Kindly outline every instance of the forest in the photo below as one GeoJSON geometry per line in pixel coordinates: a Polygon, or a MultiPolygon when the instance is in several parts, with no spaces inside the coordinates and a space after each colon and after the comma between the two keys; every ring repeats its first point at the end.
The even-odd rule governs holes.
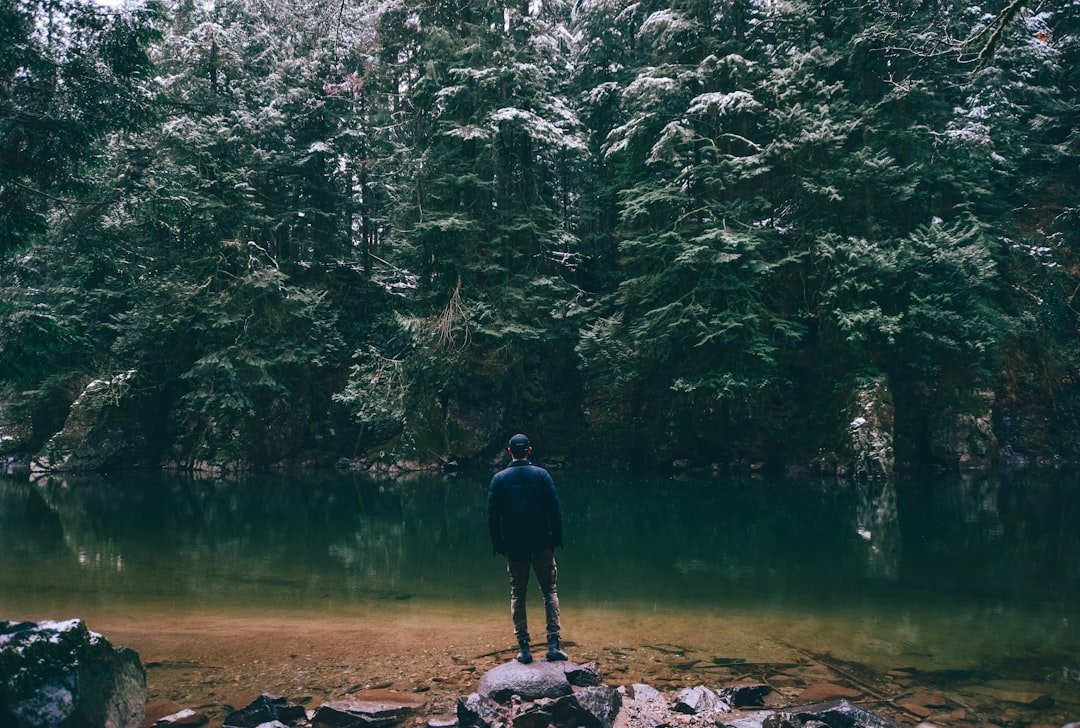
{"type": "Polygon", "coordinates": [[[244,469],[286,466],[442,466],[493,461],[517,430],[532,436],[540,460],[645,467],[735,467],[886,475],[903,468],[995,467],[1075,461],[1080,455],[1080,382],[1076,293],[1080,290],[1080,3],[1076,0],[207,0],[0,0],[0,454],[49,471],[149,467],[244,469]]]}

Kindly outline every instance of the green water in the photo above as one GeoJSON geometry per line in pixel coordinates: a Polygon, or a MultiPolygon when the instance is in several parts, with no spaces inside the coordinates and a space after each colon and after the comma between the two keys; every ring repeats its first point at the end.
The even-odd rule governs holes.
{"type": "MultiPolygon", "coordinates": [[[[699,647],[711,658],[751,659],[769,643],[879,670],[911,669],[940,678],[937,688],[951,689],[973,682],[1024,681],[1055,697],[1052,719],[1080,719],[1080,639],[1080,483],[1066,473],[854,484],[733,477],[651,477],[555,470],[564,509],[566,548],[558,553],[565,631],[597,645],[679,644],[676,651],[699,647]]],[[[240,614],[271,608],[299,613],[406,609],[415,617],[448,609],[504,619],[506,589],[498,559],[492,556],[484,520],[487,473],[381,480],[342,474],[249,477],[235,480],[196,479],[155,474],[0,479],[0,619],[65,618],[84,611],[240,614]]]]}

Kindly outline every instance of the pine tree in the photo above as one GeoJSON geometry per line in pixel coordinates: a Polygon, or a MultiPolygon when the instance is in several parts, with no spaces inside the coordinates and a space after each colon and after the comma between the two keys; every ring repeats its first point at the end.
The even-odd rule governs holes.
{"type": "Polygon", "coordinates": [[[378,146],[365,105],[371,35],[346,33],[351,19],[338,4],[252,3],[219,3],[208,9],[182,8],[175,30],[161,45],[162,100],[174,113],[160,128],[144,134],[139,142],[155,152],[137,196],[130,199],[124,235],[146,273],[137,280],[138,305],[117,318],[121,333],[113,354],[137,372],[141,391],[172,413],[159,436],[174,443],[168,454],[174,459],[262,463],[303,449],[335,428],[336,409],[331,397],[343,383],[351,347],[358,348],[387,294],[368,273],[372,247],[378,244],[379,200],[367,176],[377,163],[378,146]]]}
{"type": "Polygon", "coordinates": [[[610,303],[613,312],[588,329],[578,350],[591,390],[589,409],[604,428],[621,427],[628,441],[667,444],[653,455],[660,458],[696,448],[717,453],[742,449],[765,422],[752,422],[768,390],[776,385],[778,344],[799,333],[770,302],[771,281],[789,260],[779,235],[767,224],[772,214],[761,194],[761,177],[769,171],[764,155],[769,129],[768,108],[755,96],[762,83],[764,67],[736,50],[753,33],[747,6],[733,5],[730,14],[706,3],[687,3],[648,12],[641,6],[629,6],[616,17],[636,19],[632,34],[641,52],[634,75],[624,74],[603,92],[620,98],[619,122],[608,131],[602,153],[618,170],[612,180],[619,190],[620,216],[618,227],[621,281],[610,303]]]}
{"type": "MultiPolygon", "coordinates": [[[[401,197],[393,218],[392,247],[405,251],[402,267],[417,275],[413,314],[402,321],[410,352],[405,368],[409,400],[405,407],[417,449],[444,452],[486,445],[502,428],[499,413],[509,407],[525,414],[563,394],[554,384],[571,365],[572,327],[565,322],[580,305],[580,294],[568,283],[579,260],[572,174],[584,152],[578,121],[566,97],[558,65],[565,62],[565,43],[547,18],[515,5],[472,3],[463,8],[435,2],[423,5],[407,17],[395,6],[384,21],[411,24],[421,36],[414,46],[399,40],[398,58],[406,58],[411,67],[399,69],[398,76],[407,80],[406,98],[400,100],[410,137],[402,143],[410,160],[409,195],[401,197]],[[450,431],[451,410],[478,401],[478,389],[490,394],[484,426],[471,433],[450,431]]],[[[399,358],[390,351],[371,361],[399,358]]]]}
{"type": "Polygon", "coordinates": [[[64,422],[68,405],[100,365],[108,367],[106,353],[115,334],[112,317],[128,305],[127,288],[133,275],[123,252],[111,244],[109,211],[137,184],[145,161],[131,145],[131,137],[152,120],[152,67],[146,47],[156,37],[159,6],[152,2],[127,11],[111,11],[91,2],[20,2],[0,1],[0,223],[4,231],[0,268],[0,387],[17,386],[34,429],[34,444],[39,444],[64,422]]]}

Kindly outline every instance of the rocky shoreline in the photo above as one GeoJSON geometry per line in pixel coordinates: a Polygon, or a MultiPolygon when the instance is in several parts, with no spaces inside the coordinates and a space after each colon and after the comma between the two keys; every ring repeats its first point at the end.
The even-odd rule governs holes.
{"type": "MultiPolygon", "coordinates": [[[[654,673],[654,680],[628,675],[617,666],[607,675],[597,662],[519,664],[510,659],[512,651],[482,655],[462,667],[463,680],[432,686],[362,685],[328,692],[325,696],[263,694],[243,707],[147,701],[146,671],[156,666],[128,648],[116,648],[76,618],[65,622],[0,622],[0,725],[15,728],[66,726],[124,728],[167,728],[172,725],[244,728],[386,728],[424,726],[428,728],[682,728],[896,728],[900,726],[1035,726],[1080,728],[1080,703],[1024,685],[995,681],[980,686],[984,701],[974,705],[968,695],[922,683],[900,669],[876,681],[824,656],[808,654],[791,664],[754,665],[738,661],[730,665],[683,666],[683,680],[654,673]]],[[[677,647],[667,646],[677,660],[677,647]]]]}
{"type": "MultiPolygon", "coordinates": [[[[663,726],[686,726],[690,728],[900,728],[903,724],[841,698],[802,706],[770,706],[776,697],[769,686],[760,684],[730,685],[715,691],[702,685],[684,689],[670,697],[643,683],[617,687],[604,683],[597,664],[534,662],[526,666],[510,661],[483,674],[476,691],[457,700],[454,714],[424,717],[422,705],[411,696],[386,691],[364,695],[353,700],[325,702],[312,711],[281,696],[266,694],[225,718],[223,728],[379,728],[422,723],[429,728],[578,728],[659,728],[663,726]]],[[[155,721],[151,728],[206,724],[206,718],[188,710],[155,721]]]]}

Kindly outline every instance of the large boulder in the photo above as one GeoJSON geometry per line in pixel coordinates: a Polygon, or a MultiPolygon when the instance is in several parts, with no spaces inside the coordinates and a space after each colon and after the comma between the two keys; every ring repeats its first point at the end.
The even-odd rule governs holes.
{"type": "Polygon", "coordinates": [[[849,433],[853,475],[857,477],[888,477],[893,474],[895,466],[895,456],[893,448],[894,422],[894,404],[887,378],[883,375],[860,383],[854,389],[849,415],[849,433]]]}
{"type": "Polygon", "coordinates": [[[515,695],[526,701],[536,700],[542,698],[557,698],[571,694],[572,690],[567,674],[567,669],[578,669],[575,665],[565,662],[551,662],[539,660],[524,665],[515,660],[503,664],[485,673],[478,686],[478,693],[499,702],[505,702],[515,695]]]}
{"type": "Polygon", "coordinates": [[[146,675],[136,652],[126,648],[115,648],[101,635],[90,631],[81,620],[74,619],[64,622],[0,622],[0,725],[12,728],[142,728],[146,701],[146,675]]]}
{"type": "Polygon", "coordinates": [[[135,375],[135,371],[127,371],[106,378],[96,379],[86,384],[81,394],[72,404],[63,428],[52,436],[31,463],[31,469],[37,472],[74,472],[99,470],[114,463],[138,461],[145,451],[145,441],[142,428],[129,397],[130,381],[135,375]]]}

